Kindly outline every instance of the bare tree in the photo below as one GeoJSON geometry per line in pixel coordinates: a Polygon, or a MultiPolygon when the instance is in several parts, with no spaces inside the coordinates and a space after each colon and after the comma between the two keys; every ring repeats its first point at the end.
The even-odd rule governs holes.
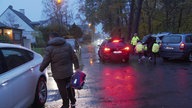
{"type": "Polygon", "coordinates": [[[134,29],[134,31],[133,29],[134,33],[137,33],[138,31],[140,21],[140,17],[141,13],[143,0],[137,0],[136,5],[137,5],[136,14],[135,13],[136,17],[135,15],[134,29]]]}
{"type": "Polygon", "coordinates": [[[129,18],[128,22],[129,20],[128,27],[128,35],[127,40],[130,40],[131,38],[132,29],[133,25],[134,13],[134,5],[135,7],[134,3],[135,5],[135,0],[130,0],[129,4],[130,2],[130,9],[129,18]]]}
{"type": "Polygon", "coordinates": [[[59,32],[62,32],[62,28],[66,28],[66,25],[67,27],[69,21],[72,17],[71,13],[68,10],[68,4],[66,0],[61,0],[61,2],[59,2],[56,0],[43,0],[42,2],[44,6],[43,12],[44,14],[50,22],[50,23],[54,25],[58,25],[59,29],[59,32]]]}

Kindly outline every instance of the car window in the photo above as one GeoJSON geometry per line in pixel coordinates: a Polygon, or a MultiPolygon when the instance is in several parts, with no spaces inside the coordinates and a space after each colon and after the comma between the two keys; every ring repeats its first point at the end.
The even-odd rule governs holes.
{"type": "Polygon", "coordinates": [[[5,72],[6,68],[5,63],[5,61],[1,52],[0,53],[0,74],[5,72]]]}
{"type": "Polygon", "coordinates": [[[192,43],[192,36],[186,36],[185,40],[187,44],[188,43],[192,43]]]}
{"type": "Polygon", "coordinates": [[[143,37],[142,42],[145,43],[150,36],[151,35],[147,35],[143,37]]]}
{"type": "Polygon", "coordinates": [[[172,35],[168,36],[164,36],[162,40],[163,43],[180,43],[181,41],[181,36],[177,35],[172,35]]]}
{"type": "Polygon", "coordinates": [[[2,49],[1,50],[1,51],[4,57],[6,63],[7,69],[7,71],[12,69],[25,63],[33,59],[33,53],[29,51],[15,48],[4,48],[2,49]]]}

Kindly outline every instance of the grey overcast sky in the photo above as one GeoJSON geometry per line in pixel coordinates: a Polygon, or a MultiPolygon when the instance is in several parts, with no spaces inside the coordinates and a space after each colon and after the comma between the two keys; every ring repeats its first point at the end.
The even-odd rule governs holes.
{"type": "MultiPolygon", "coordinates": [[[[18,10],[20,9],[24,9],[25,11],[25,15],[32,21],[36,21],[43,20],[45,19],[42,14],[43,7],[42,0],[0,0],[0,15],[7,9],[9,5],[12,5],[14,10],[20,11],[18,10]]],[[[69,5],[69,9],[70,9],[75,13],[73,14],[77,13],[78,4],[77,0],[68,0],[69,4],[67,5],[69,5]]],[[[96,27],[96,31],[100,31],[101,33],[101,25],[100,25],[96,27]]]]}
{"type": "Polygon", "coordinates": [[[41,1],[43,0],[0,0],[0,14],[1,14],[7,9],[9,5],[12,5],[15,10],[19,11],[19,9],[24,9],[25,11],[25,15],[32,21],[36,21],[45,19],[42,16],[42,12],[43,6],[41,1]]]}
{"type": "MultiPolygon", "coordinates": [[[[15,10],[19,11],[19,9],[24,9],[25,11],[25,15],[32,21],[37,21],[46,19],[44,17],[43,19],[42,13],[43,7],[42,0],[0,0],[0,14],[1,14],[7,9],[9,5],[12,5],[15,10]]],[[[71,9],[78,8],[77,7],[77,3],[75,1],[77,0],[69,0],[69,7],[71,7],[71,9]]],[[[78,9],[74,9],[76,10],[78,9]]]]}

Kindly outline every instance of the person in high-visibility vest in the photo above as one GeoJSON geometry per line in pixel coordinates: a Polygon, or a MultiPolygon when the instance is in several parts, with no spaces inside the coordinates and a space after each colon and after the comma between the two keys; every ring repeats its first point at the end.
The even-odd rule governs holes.
{"type": "Polygon", "coordinates": [[[159,51],[160,45],[158,43],[154,43],[152,47],[152,52],[154,53],[158,53],[159,51]]]}
{"type": "Polygon", "coordinates": [[[155,42],[152,47],[152,51],[154,56],[154,64],[156,64],[156,60],[157,54],[159,51],[160,45],[159,44],[155,42]]]}
{"type": "Polygon", "coordinates": [[[142,56],[144,59],[144,48],[143,44],[139,41],[138,41],[135,47],[135,51],[138,55],[139,56],[138,59],[139,64],[142,60],[142,56]]]}
{"type": "Polygon", "coordinates": [[[137,43],[140,39],[139,38],[137,34],[138,33],[134,33],[134,34],[131,40],[131,44],[133,47],[133,55],[135,51],[134,50],[137,43]]]}
{"type": "Polygon", "coordinates": [[[144,44],[147,44],[147,54],[149,61],[152,61],[153,52],[152,51],[152,47],[155,42],[155,39],[151,36],[150,35],[144,44]]]}

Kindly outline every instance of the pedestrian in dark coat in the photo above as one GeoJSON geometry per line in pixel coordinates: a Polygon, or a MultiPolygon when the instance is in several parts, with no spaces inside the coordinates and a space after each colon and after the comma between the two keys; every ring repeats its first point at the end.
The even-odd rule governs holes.
{"type": "Polygon", "coordinates": [[[71,77],[73,74],[73,63],[76,70],[80,69],[79,68],[79,64],[77,56],[75,54],[74,50],[73,50],[71,45],[66,42],[64,38],[60,36],[56,33],[52,33],[49,35],[50,41],[49,39],[48,44],[45,50],[45,55],[42,63],[40,67],[40,71],[43,71],[50,63],[51,67],[52,75],[57,85],[61,96],[63,101],[63,106],[60,108],[69,108],[69,101],[70,99],[72,108],[75,108],[75,102],[76,102],[74,89],[69,86],[66,86],[69,84],[71,77]]]}
{"type": "Polygon", "coordinates": [[[147,55],[149,59],[150,60],[151,60],[153,55],[152,48],[153,45],[156,41],[154,37],[150,36],[149,36],[147,40],[145,40],[147,41],[142,44],[147,44],[147,55]]]}

